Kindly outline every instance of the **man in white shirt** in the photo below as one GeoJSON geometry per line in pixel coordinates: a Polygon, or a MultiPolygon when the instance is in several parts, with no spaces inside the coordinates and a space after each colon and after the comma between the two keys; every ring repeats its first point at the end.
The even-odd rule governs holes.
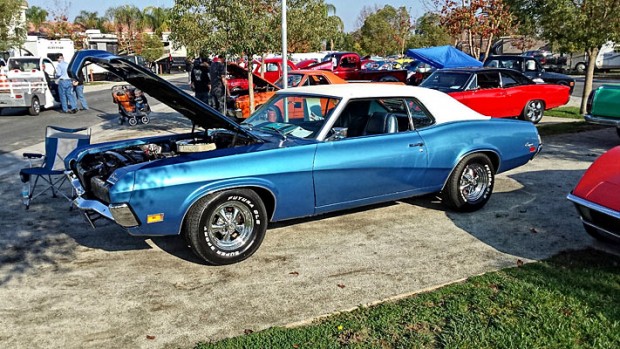
{"type": "Polygon", "coordinates": [[[65,62],[62,54],[57,58],[58,64],[56,68],[56,77],[58,80],[57,85],[58,83],[59,96],[61,104],[62,113],[73,113],[73,114],[77,112],[77,104],[75,96],[73,92],[73,86],[72,81],[68,74],[68,63],[65,62]]]}

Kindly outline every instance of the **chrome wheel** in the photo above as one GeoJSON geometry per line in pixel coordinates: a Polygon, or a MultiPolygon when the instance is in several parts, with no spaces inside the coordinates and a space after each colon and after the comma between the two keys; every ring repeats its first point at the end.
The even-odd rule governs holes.
{"type": "Polygon", "coordinates": [[[212,243],[219,249],[223,251],[233,251],[245,245],[251,237],[254,229],[254,217],[248,206],[240,202],[225,202],[212,211],[207,224],[204,228],[204,232],[212,243]]]}
{"type": "Polygon", "coordinates": [[[538,123],[542,119],[544,111],[544,102],[537,100],[532,101],[528,102],[525,108],[524,113],[524,119],[533,123],[538,123]]]}
{"type": "Polygon", "coordinates": [[[476,202],[484,196],[490,184],[488,172],[482,164],[478,163],[470,163],[465,168],[462,173],[459,184],[459,191],[463,199],[467,202],[476,202]]]}

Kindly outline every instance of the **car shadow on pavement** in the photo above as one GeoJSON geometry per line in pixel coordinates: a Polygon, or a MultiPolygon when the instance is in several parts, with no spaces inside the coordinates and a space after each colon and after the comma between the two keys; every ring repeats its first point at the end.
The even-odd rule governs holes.
{"type": "Polygon", "coordinates": [[[515,173],[502,177],[496,177],[496,189],[498,184],[504,189],[493,193],[490,200],[482,210],[465,214],[446,211],[446,215],[457,227],[498,251],[522,258],[537,260],[548,258],[564,250],[578,249],[591,246],[593,241],[584,231],[575,207],[566,199],[566,195],[570,192],[583,174],[583,170],[545,170],[515,173]]]}

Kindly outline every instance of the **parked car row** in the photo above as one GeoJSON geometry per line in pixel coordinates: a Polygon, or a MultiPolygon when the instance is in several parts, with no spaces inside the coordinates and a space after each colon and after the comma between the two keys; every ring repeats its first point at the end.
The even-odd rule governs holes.
{"type": "MultiPolygon", "coordinates": [[[[292,71],[287,82],[295,88],[266,91],[272,96],[262,100],[259,108],[242,122],[235,121],[139,66],[105,51],[83,50],[76,54],[70,65],[71,74],[75,74],[88,62],[100,65],[191,120],[194,127],[187,133],[95,144],[74,150],[64,161],[76,196],[73,204],[86,213],[87,220],[99,216],[113,221],[133,235],[182,235],[193,252],[206,263],[220,265],[240,262],[257,251],[270,223],[420,195],[437,194],[448,209],[461,212],[477,211],[491,199],[496,174],[519,167],[534,159],[543,146],[535,125],[544,109],[567,102],[570,86],[539,84],[513,69],[485,67],[437,70],[419,87],[396,84],[350,84],[330,72],[320,70],[292,71]],[[519,116],[529,122],[501,118],[519,116]]],[[[577,206],[587,231],[598,237],[617,240],[618,199],[608,195],[616,192],[620,184],[617,168],[619,149],[601,157],[602,165],[594,165],[569,197],[577,206]]],[[[590,112],[600,117],[608,110],[619,110],[604,102],[617,103],[616,88],[597,89],[591,98],[590,112]]]]}

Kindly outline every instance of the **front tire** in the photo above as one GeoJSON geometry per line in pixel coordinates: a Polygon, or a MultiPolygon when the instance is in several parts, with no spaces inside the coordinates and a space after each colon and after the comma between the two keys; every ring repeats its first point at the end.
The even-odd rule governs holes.
{"type": "Polygon", "coordinates": [[[211,194],[201,199],[192,207],[184,224],[184,233],[190,247],[195,254],[208,263],[214,265],[225,265],[239,262],[251,256],[259,247],[265,235],[268,221],[265,207],[261,199],[254,191],[247,189],[234,189],[211,194]]]}
{"type": "Polygon", "coordinates": [[[545,109],[545,105],[544,101],[540,100],[530,100],[526,105],[523,110],[521,118],[526,121],[529,121],[536,124],[542,119],[545,109]]]}
{"type": "Polygon", "coordinates": [[[38,98],[39,97],[34,96],[31,101],[31,105],[28,110],[30,115],[33,116],[37,116],[40,114],[41,108],[40,102],[38,98]]]}
{"type": "Polygon", "coordinates": [[[442,193],[443,203],[455,211],[470,212],[475,211],[483,207],[489,201],[494,185],[494,168],[489,158],[483,154],[472,154],[465,157],[456,167],[450,176],[442,193]]]}
{"type": "Polygon", "coordinates": [[[575,70],[577,74],[585,74],[586,68],[587,68],[585,64],[586,63],[577,63],[575,66],[575,70]]]}

